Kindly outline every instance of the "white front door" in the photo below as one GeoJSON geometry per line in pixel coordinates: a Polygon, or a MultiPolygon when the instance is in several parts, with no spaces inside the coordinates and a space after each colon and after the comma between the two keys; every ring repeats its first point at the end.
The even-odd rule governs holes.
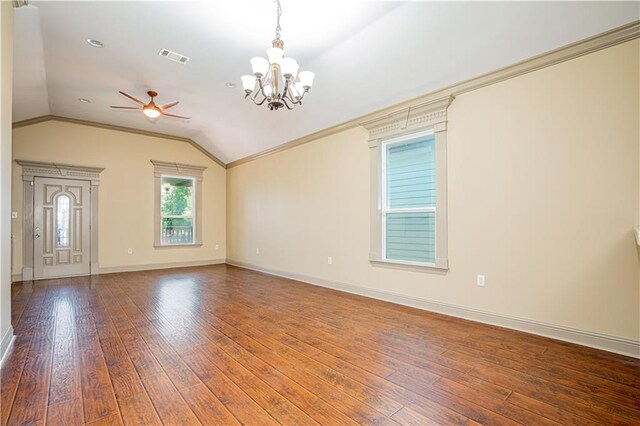
{"type": "Polygon", "coordinates": [[[34,178],[34,279],[38,279],[90,274],[90,211],[91,205],[90,182],[82,180],[47,178],[34,178]]]}

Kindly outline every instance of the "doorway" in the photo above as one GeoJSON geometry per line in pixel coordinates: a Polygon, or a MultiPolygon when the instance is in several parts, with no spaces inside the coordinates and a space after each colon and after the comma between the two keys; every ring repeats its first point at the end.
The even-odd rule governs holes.
{"type": "Polygon", "coordinates": [[[34,182],[34,210],[33,214],[34,238],[33,244],[34,250],[34,279],[40,279],[90,274],[90,223],[91,195],[89,181],[79,180],[35,177],[34,182]]]}
{"type": "Polygon", "coordinates": [[[23,258],[22,281],[94,274],[99,273],[98,258],[98,202],[100,173],[105,169],[101,168],[19,160],[15,160],[22,168],[23,192],[23,258]]]}

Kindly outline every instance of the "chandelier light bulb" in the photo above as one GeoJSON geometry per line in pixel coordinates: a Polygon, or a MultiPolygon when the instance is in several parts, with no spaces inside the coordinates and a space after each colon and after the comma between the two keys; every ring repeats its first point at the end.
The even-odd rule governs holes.
{"type": "Polygon", "coordinates": [[[273,93],[272,86],[268,84],[264,86],[264,92],[267,97],[271,97],[273,93]]]}
{"type": "Polygon", "coordinates": [[[282,73],[285,78],[292,78],[294,81],[297,76],[299,66],[296,60],[292,58],[288,57],[282,60],[282,73]]]}
{"type": "Polygon", "coordinates": [[[261,78],[267,74],[269,67],[269,62],[267,59],[260,57],[255,57],[250,60],[252,67],[253,73],[257,78],[261,78]]]}
{"type": "Polygon", "coordinates": [[[269,61],[272,65],[275,64],[280,65],[282,62],[284,53],[283,49],[275,47],[273,47],[266,50],[269,61]]]}
{"type": "Polygon", "coordinates": [[[256,82],[256,77],[253,75],[245,75],[241,77],[242,84],[245,91],[246,92],[250,93],[254,90],[256,82]]]}
{"type": "Polygon", "coordinates": [[[315,78],[315,74],[313,72],[309,71],[303,71],[299,73],[299,75],[300,83],[304,89],[309,89],[312,87],[314,78],[315,78]]]}

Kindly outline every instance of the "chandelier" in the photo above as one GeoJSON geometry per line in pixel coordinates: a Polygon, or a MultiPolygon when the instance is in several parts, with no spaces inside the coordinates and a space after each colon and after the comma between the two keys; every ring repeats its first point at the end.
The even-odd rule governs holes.
{"type": "Polygon", "coordinates": [[[298,72],[299,66],[295,59],[289,57],[285,58],[283,49],[284,43],[280,36],[281,28],[280,24],[281,10],[280,0],[275,0],[277,7],[277,23],[275,33],[275,38],[272,42],[272,47],[266,51],[268,58],[255,57],[250,60],[252,67],[253,75],[245,75],[241,77],[242,82],[245,93],[245,98],[249,98],[257,105],[262,105],[266,102],[270,110],[277,110],[284,107],[291,110],[297,105],[301,105],[302,100],[311,88],[315,76],[313,72],[307,71],[298,72]]]}

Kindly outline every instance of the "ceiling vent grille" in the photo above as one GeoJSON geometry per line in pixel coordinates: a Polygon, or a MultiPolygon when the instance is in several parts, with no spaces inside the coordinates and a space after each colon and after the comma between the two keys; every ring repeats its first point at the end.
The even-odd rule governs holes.
{"type": "Polygon", "coordinates": [[[171,51],[167,49],[162,49],[159,51],[159,55],[178,63],[185,64],[190,60],[190,58],[181,54],[171,51]]]}

